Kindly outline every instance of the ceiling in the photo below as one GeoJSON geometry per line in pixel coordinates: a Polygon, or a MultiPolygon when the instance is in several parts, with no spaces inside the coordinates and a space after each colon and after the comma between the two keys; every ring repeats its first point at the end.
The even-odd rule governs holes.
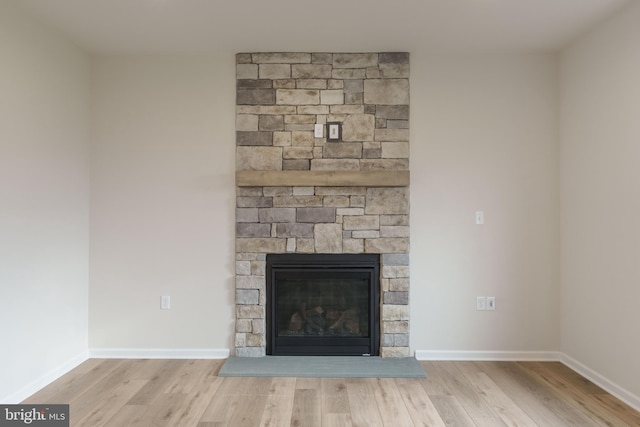
{"type": "Polygon", "coordinates": [[[63,33],[69,39],[89,52],[97,54],[164,54],[263,51],[407,51],[426,50],[435,52],[454,51],[473,52],[552,51],[560,48],[632,0],[321,0],[25,0],[10,0],[20,5],[39,20],[63,33]]]}

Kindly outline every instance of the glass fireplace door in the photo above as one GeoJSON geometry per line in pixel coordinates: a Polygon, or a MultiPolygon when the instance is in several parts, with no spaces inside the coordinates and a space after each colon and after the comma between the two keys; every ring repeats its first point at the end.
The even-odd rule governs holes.
{"type": "MultiPolygon", "coordinates": [[[[267,354],[278,355],[377,355],[379,342],[379,313],[378,269],[354,265],[326,264],[317,265],[313,263],[290,266],[268,266],[267,295],[267,354]]],[[[310,260],[318,260],[318,256],[313,256],[310,260]]]]}

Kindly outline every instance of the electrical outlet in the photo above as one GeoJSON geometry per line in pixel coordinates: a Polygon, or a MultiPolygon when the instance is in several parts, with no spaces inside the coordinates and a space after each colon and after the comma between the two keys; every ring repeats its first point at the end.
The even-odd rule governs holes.
{"type": "Polygon", "coordinates": [[[481,296],[478,296],[476,299],[476,310],[485,310],[486,308],[486,301],[485,297],[481,296]]]}
{"type": "Polygon", "coordinates": [[[495,310],[496,307],[495,302],[496,304],[495,297],[487,297],[486,301],[487,303],[487,310],[495,310]]]}
{"type": "Polygon", "coordinates": [[[475,214],[475,221],[477,225],[483,225],[484,223],[484,212],[482,211],[476,211],[475,214]]]}
{"type": "Polygon", "coordinates": [[[170,309],[171,305],[170,296],[161,296],[161,309],[167,310],[170,309]]]}

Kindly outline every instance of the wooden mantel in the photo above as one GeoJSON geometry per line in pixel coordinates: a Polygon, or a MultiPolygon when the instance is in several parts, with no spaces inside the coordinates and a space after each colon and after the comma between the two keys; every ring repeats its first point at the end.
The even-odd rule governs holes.
{"type": "Polygon", "coordinates": [[[380,187],[404,187],[409,186],[410,176],[409,171],[236,171],[236,186],[241,187],[268,186],[318,186],[341,187],[361,186],[380,187]]]}

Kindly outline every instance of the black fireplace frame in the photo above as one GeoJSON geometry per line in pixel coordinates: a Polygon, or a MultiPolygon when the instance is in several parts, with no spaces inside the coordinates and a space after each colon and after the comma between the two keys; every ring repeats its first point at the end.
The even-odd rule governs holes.
{"type": "Polygon", "coordinates": [[[380,269],[380,254],[268,254],[266,258],[266,296],[267,300],[266,321],[266,355],[307,355],[378,356],[380,351],[380,269]],[[277,318],[276,308],[278,276],[297,277],[331,276],[331,275],[344,274],[368,278],[369,303],[368,337],[292,336],[278,336],[277,326],[273,320],[277,318]]]}

